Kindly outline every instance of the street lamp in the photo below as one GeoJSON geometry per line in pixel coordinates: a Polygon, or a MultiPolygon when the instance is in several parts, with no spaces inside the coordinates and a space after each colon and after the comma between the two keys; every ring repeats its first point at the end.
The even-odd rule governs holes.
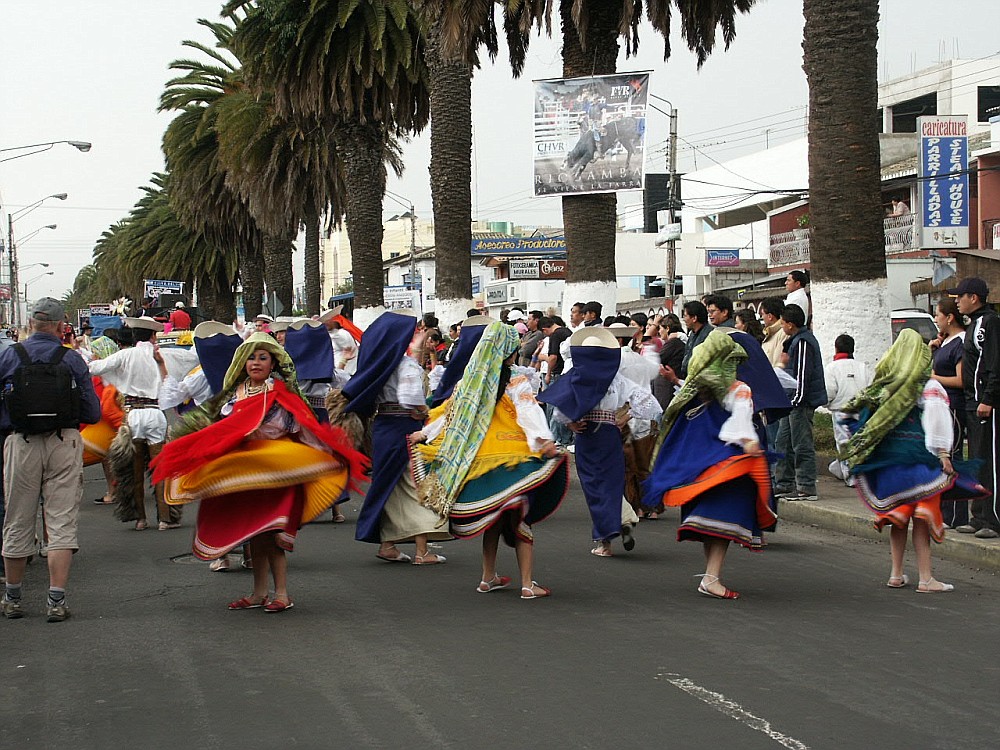
{"type": "MultiPolygon", "coordinates": [[[[25,304],[27,307],[28,299],[28,288],[29,284],[34,282],[46,276],[50,276],[54,275],[54,271],[49,271],[38,275],[24,283],[24,298],[25,304]]],[[[41,265],[40,263],[35,265],[41,265]]]]}
{"type": "Polygon", "coordinates": [[[59,193],[47,196],[13,213],[8,213],[8,254],[11,309],[11,322],[16,326],[20,325],[20,309],[18,297],[19,286],[18,282],[17,247],[14,241],[13,230],[13,225],[15,221],[27,215],[40,206],[51,197],[60,200],[67,200],[68,193],[59,193]]]}
{"type": "MultiPolygon", "coordinates": [[[[18,248],[27,242],[44,229],[49,229],[53,230],[57,228],[57,224],[49,224],[35,230],[17,241],[18,248]]],[[[46,266],[49,264],[40,264],[46,266]]]]}
{"type": "Polygon", "coordinates": [[[46,142],[14,147],[4,148],[0,149],[0,153],[12,151],[19,151],[29,149],[35,149],[35,150],[0,159],[0,163],[28,156],[50,150],[54,145],[64,143],[72,146],[82,152],[88,152],[93,145],[89,142],[78,141],[72,140],[58,140],[60,141],[46,142]]]}
{"type": "Polygon", "coordinates": [[[415,261],[416,239],[415,223],[416,217],[414,204],[409,199],[385,189],[385,195],[395,202],[409,209],[407,213],[394,217],[389,220],[394,220],[406,218],[410,219],[411,223],[410,266],[410,290],[416,289],[416,265],[415,261]]]}

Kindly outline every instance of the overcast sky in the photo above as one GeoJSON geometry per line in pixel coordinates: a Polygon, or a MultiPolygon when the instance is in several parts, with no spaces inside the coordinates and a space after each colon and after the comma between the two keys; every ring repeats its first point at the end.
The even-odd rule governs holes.
{"type": "MultiPolygon", "coordinates": [[[[67,201],[52,200],[16,221],[14,235],[19,239],[50,223],[58,229],[42,231],[20,247],[21,280],[30,282],[29,297],[64,295],[80,267],[91,261],[93,245],[107,227],[128,213],[152,173],[163,168],[160,140],[170,115],[155,112],[171,61],[191,54],[180,46],[184,38],[210,43],[208,32],[196,24],[197,18],[218,18],[218,0],[0,0],[3,35],[0,51],[0,148],[67,139],[93,142],[89,154],[61,144],[46,152],[0,164],[0,201],[6,215],[53,193],[69,193],[67,201]],[[25,266],[48,261],[49,268],[25,266]]],[[[808,88],[801,67],[801,0],[760,0],[757,9],[738,20],[737,39],[728,53],[719,49],[700,71],[676,34],[670,61],[662,63],[663,43],[647,28],[642,37],[639,57],[619,60],[619,71],[652,70],[650,93],[671,101],[679,111],[680,167],[687,171],[804,135],[808,88]]],[[[477,72],[474,82],[474,217],[538,225],[562,223],[559,198],[531,198],[532,79],[561,76],[558,41],[535,37],[524,76],[513,81],[504,57],[477,72]]],[[[995,30],[996,0],[957,0],[947,3],[924,0],[882,0],[879,80],[892,79],[951,57],[974,58],[995,54],[1000,46],[995,30]]],[[[405,150],[406,173],[389,188],[414,203],[418,216],[430,217],[429,137],[426,132],[410,141],[405,150]]],[[[654,112],[649,123],[648,171],[664,171],[667,118],[654,112]]],[[[619,196],[619,210],[628,222],[636,217],[637,193],[619,196]]],[[[402,210],[387,198],[386,217],[402,210]]],[[[0,159],[19,153],[1,152],[0,159]]]]}

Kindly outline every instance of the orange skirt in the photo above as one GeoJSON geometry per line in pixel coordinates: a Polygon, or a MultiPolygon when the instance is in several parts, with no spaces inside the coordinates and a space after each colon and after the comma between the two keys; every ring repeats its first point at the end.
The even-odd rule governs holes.
{"type": "Polygon", "coordinates": [[[929,528],[931,538],[939,544],[944,540],[945,528],[941,508],[941,500],[940,495],[935,495],[920,501],[899,506],[885,513],[877,513],[873,526],[880,532],[885,525],[890,524],[898,528],[906,529],[909,525],[912,517],[925,521],[929,528]]]}

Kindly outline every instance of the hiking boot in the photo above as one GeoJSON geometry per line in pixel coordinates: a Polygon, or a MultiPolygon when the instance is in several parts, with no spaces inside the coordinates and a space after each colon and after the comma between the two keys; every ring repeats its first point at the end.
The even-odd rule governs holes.
{"type": "Polygon", "coordinates": [[[0,607],[4,616],[8,619],[15,619],[22,618],[24,615],[20,599],[12,600],[5,597],[0,602],[0,607]]]}
{"type": "Polygon", "coordinates": [[[50,604],[47,608],[47,622],[61,622],[70,617],[70,611],[64,602],[57,604],[50,604]]]}

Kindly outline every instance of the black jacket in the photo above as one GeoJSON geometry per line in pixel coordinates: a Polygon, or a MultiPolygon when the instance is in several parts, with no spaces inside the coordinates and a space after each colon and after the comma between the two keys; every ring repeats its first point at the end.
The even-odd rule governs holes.
{"type": "Polygon", "coordinates": [[[966,411],[976,411],[978,404],[1000,406],[1000,319],[992,308],[984,307],[968,315],[971,321],[966,331],[963,360],[963,386],[966,404],[966,411]]]}

